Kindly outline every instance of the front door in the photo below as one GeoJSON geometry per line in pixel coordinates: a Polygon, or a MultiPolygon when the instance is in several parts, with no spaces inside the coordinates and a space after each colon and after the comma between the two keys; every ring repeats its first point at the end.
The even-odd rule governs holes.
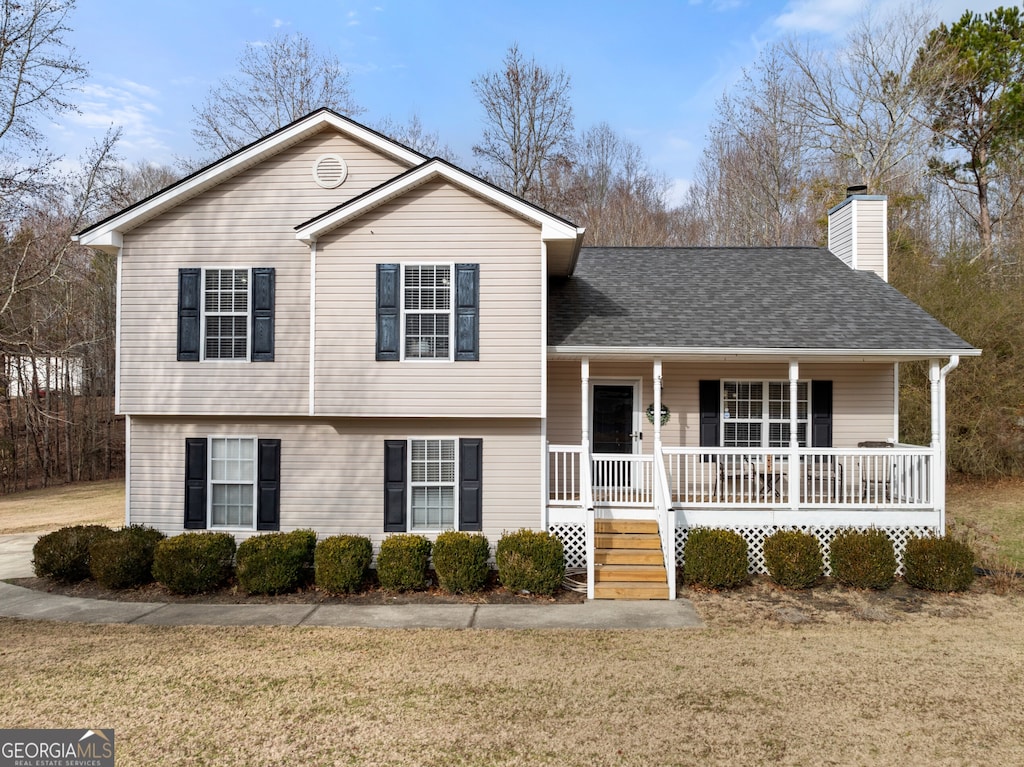
{"type": "Polygon", "coordinates": [[[635,430],[634,389],[633,384],[594,384],[593,389],[593,412],[592,449],[594,453],[611,453],[624,454],[633,453],[636,435],[635,430]]]}

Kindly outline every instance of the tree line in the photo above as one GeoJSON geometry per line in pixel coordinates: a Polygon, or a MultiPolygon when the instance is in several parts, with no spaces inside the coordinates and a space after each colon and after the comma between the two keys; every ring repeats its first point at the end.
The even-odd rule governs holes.
{"type": "MultiPolygon", "coordinates": [[[[797,36],[769,45],[718,102],[697,171],[682,199],[673,198],[670,179],[651,165],[640,147],[604,122],[580,128],[574,122],[571,74],[546,67],[513,43],[497,66],[471,80],[480,107],[481,133],[466,162],[415,116],[403,124],[386,116],[370,126],[427,156],[443,156],[517,195],[586,227],[588,245],[685,245],[736,246],[824,245],[827,212],[853,183],[889,197],[890,278],[897,287],[986,354],[966,361],[949,380],[949,458],[952,469],[978,476],[1024,474],[1024,337],[1024,212],[1024,45],[1020,7],[1005,7],[983,14],[967,12],[953,24],[938,24],[922,6],[907,5],[881,16],[865,13],[839,48],[826,49],[797,36]]],[[[129,166],[118,155],[119,130],[112,128],[70,170],[49,152],[37,125],[75,110],[76,89],[88,72],[66,40],[75,0],[0,0],[0,342],[4,427],[0,439],[0,489],[113,476],[123,471],[123,425],[113,415],[116,264],[111,256],[72,245],[72,233],[143,198],[190,172],[322,106],[361,117],[348,74],[335,55],[319,50],[302,34],[279,34],[267,43],[246,45],[235,74],[217,83],[193,112],[194,157],[172,167],[143,162],[129,166]],[[55,381],[47,370],[49,360],[75,360],[74,373],[55,381]]],[[[901,366],[901,420],[904,440],[928,442],[928,394],[923,369],[901,366]]]]}

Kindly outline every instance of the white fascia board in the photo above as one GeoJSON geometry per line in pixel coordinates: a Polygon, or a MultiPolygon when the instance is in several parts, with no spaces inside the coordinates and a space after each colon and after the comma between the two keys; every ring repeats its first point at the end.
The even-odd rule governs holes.
{"type": "Polygon", "coordinates": [[[576,240],[582,236],[582,229],[563,221],[452,166],[436,160],[431,160],[412,171],[343,207],[332,214],[316,220],[296,232],[296,239],[308,243],[313,242],[321,236],[387,201],[436,178],[441,178],[539,225],[542,240],[576,240]]]}
{"type": "Polygon", "coordinates": [[[104,230],[94,236],[87,235],[85,236],[73,235],[71,239],[75,243],[116,255],[123,246],[123,237],[120,231],[112,230],[104,230]]]}
{"type": "Polygon", "coordinates": [[[329,126],[354,139],[371,146],[409,166],[414,166],[424,161],[423,156],[355,123],[330,112],[318,112],[244,149],[229,156],[181,182],[173,185],[144,202],[76,236],[75,241],[82,245],[103,249],[113,246],[107,241],[113,236],[120,239],[121,233],[230,177],[329,126]]]}
{"type": "Polygon", "coordinates": [[[645,357],[660,356],[677,358],[714,359],[721,361],[763,359],[824,359],[853,362],[872,361],[902,361],[958,356],[980,356],[982,349],[800,349],[774,348],[627,347],[558,346],[548,346],[548,357],[645,357]]]}

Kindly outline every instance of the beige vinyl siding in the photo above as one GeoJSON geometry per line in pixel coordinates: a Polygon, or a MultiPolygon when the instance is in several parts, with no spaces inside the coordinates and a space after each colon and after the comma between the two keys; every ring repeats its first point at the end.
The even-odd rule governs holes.
{"type": "Polygon", "coordinates": [[[828,249],[851,268],[856,268],[854,261],[854,254],[853,203],[849,202],[829,216],[828,227],[828,249]]]}
{"type": "Polygon", "coordinates": [[[542,459],[539,421],[535,419],[495,420],[423,420],[407,425],[384,419],[233,420],[228,422],[137,417],[131,419],[130,522],[152,526],[170,534],[183,532],[185,438],[235,435],[281,440],[281,529],[313,528],[323,537],[338,534],[369,535],[377,545],[383,537],[383,478],[384,440],[423,437],[483,438],[483,527],[493,547],[504,530],[541,526],[540,496],[542,459]]]}
{"type": "MultiPolygon", "coordinates": [[[[800,379],[805,380],[833,380],[833,447],[855,447],[859,441],[890,439],[895,432],[894,369],[892,364],[840,364],[806,363],[800,365],[800,379]]],[[[757,364],[686,363],[664,362],[662,400],[671,412],[670,420],[662,429],[662,441],[667,446],[699,446],[699,380],[788,380],[788,364],[757,364]]],[[[547,439],[552,444],[581,444],[581,390],[579,361],[550,361],[548,368],[548,410],[547,439]]],[[[653,403],[653,362],[616,362],[592,360],[590,366],[591,384],[603,378],[643,378],[643,409],[653,403]]],[[[652,451],[653,425],[643,417],[644,452],[652,451]]]]}
{"type": "Polygon", "coordinates": [[[885,199],[863,199],[855,198],[848,200],[830,214],[828,228],[828,248],[850,267],[860,270],[873,271],[887,281],[887,224],[886,217],[887,203],[885,199]]]}
{"type": "Polygon", "coordinates": [[[406,170],[395,162],[333,131],[323,131],[126,233],[122,252],[121,395],[121,411],[132,414],[221,413],[228,415],[297,414],[308,412],[309,317],[309,248],[295,239],[294,226],[406,170]],[[274,267],[276,271],[275,324],[275,362],[252,363],[220,361],[180,362],[176,360],[177,290],[178,270],[184,267],[274,267]],[[313,161],[325,153],[338,153],[348,162],[348,178],[338,189],[323,189],[312,180],[313,161]]]}
{"type": "Polygon", "coordinates": [[[856,228],[856,269],[873,271],[887,281],[887,241],[886,200],[857,200],[854,221],[856,228]]]}
{"type": "Polygon", "coordinates": [[[539,417],[541,410],[542,353],[542,270],[539,228],[444,181],[435,181],[414,189],[331,233],[318,242],[316,288],[316,415],[504,417],[539,417]],[[432,264],[474,263],[480,266],[480,361],[453,362],[432,360],[376,361],[376,265],[381,263],[432,264]]]}

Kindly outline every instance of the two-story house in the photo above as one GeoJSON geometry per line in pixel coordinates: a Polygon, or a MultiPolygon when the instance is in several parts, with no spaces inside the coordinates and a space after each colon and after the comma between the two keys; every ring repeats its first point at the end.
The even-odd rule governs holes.
{"type": "Polygon", "coordinates": [[[763,569],[760,542],[780,526],[814,530],[825,544],[840,526],[884,526],[900,548],[907,537],[944,528],[944,382],[960,356],[980,353],[886,284],[885,198],[855,194],[830,213],[830,248],[582,248],[584,230],[439,159],[429,159],[329,110],[320,109],[77,234],[78,243],[117,254],[117,408],[127,423],[127,522],[165,530],[227,530],[241,538],[267,530],[313,528],[321,534],[366,534],[377,543],[392,532],[483,531],[491,540],[520,527],[548,529],[562,537],[570,565],[587,567],[591,596],[674,596],[673,568],[687,530],[697,525],[736,528],[751,542],[753,569],[763,569]],[[897,390],[900,361],[930,360],[934,434],[926,447],[900,444],[897,390]]]}

